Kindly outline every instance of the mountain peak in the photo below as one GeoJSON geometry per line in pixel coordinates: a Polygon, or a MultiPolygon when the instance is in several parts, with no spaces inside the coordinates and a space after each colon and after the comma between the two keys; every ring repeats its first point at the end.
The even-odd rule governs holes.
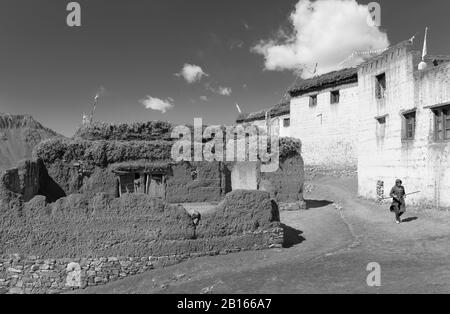
{"type": "Polygon", "coordinates": [[[43,140],[60,135],[50,129],[45,127],[30,115],[16,115],[0,113],[0,169],[14,167],[19,160],[32,158],[32,149],[43,140]]]}

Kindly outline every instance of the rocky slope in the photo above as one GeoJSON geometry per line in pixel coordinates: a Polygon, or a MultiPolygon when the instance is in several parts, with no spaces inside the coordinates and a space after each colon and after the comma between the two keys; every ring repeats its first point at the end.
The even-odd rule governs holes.
{"type": "Polygon", "coordinates": [[[0,169],[8,168],[16,166],[17,162],[23,159],[31,158],[33,149],[37,144],[43,140],[60,135],[50,129],[45,127],[28,115],[13,115],[0,113],[0,169]]]}

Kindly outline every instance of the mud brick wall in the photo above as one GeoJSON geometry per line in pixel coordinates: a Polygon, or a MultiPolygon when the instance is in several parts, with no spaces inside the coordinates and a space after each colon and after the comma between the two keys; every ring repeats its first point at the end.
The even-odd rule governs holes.
{"type": "Polygon", "coordinates": [[[272,198],[273,198],[278,202],[300,202],[302,206],[304,205],[303,190],[305,179],[304,166],[302,157],[300,155],[286,159],[281,162],[278,171],[271,173],[261,173],[260,186],[261,189],[269,192],[272,198]]]}
{"type": "Polygon", "coordinates": [[[198,202],[204,202],[219,201],[223,198],[225,194],[230,188],[227,189],[227,179],[227,169],[224,163],[218,162],[193,162],[191,163],[185,162],[172,166],[172,173],[168,175],[166,193],[167,201],[171,203],[198,202]],[[196,172],[194,177],[193,172],[196,172]]]}
{"type": "Polygon", "coordinates": [[[71,284],[67,284],[67,274],[73,271],[73,267],[67,270],[70,263],[79,263],[81,273],[81,283],[76,288],[105,283],[157,267],[166,266],[189,258],[207,255],[226,254],[243,250],[256,250],[282,246],[284,233],[279,220],[278,208],[270,198],[269,193],[260,191],[233,191],[226,196],[213,213],[203,215],[197,227],[183,207],[176,205],[171,205],[143,194],[128,194],[118,198],[112,198],[105,194],[99,194],[92,198],[77,194],[62,198],[51,204],[46,203],[45,196],[37,196],[21,206],[0,210],[0,256],[5,257],[0,260],[0,292],[9,293],[52,293],[74,288],[71,284]]]}
{"type": "MultiPolygon", "coordinates": [[[[217,162],[199,162],[193,163],[185,162],[179,164],[173,165],[171,170],[166,176],[166,201],[170,203],[199,202],[207,202],[220,201],[224,196],[227,190],[227,173],[226,167],[223,163],[217,162]],[[197,172],[193,178],[193,171],[197,172]]],[[[114,164],[104,168],[96,167],[92,167],[88,173],[84,173],[80,182],[78,171],[75,167],[62,162],[55,162],[47,166],[49,176],[59,185],[66,195],[77,193],[85,194],[89,196],[93,196],[98,193],[105,193],[111,196],[117,196],[117,176],[111,171],[114,164]]]]}
{"type": "Polygon", "coordinates": [[[10,169],[3,171],[1,177],[0,188],[3,192],[3,194],[8,192],[16,194],[21,195],[26,202],[31,199],[37,194],[39,189],[40,167],[40,163],[36,160],[28,160],[19,163],[19,165],[15,168],[10,169]]]}
{"type": "Polygon", "coordinates": [[[117,196],[117,178],[109,166],[105,168],[97,167],[90,167],[87,169],[82,170],[81,175],[79,168],[65,162],[57,161],[57,162],[45,165],[49,176],[54,183],[58,185],[65,195],[68,195],[76,193],[82,193],[89,196],[93,196],[98,193],[105,193],[111,196],[117,196]]]}
{"type": "Polygon", "coordinates": [[[279,220],[279,213],[275,203],[271,199],[269,193],[262,191],[235,190],[227,194],[225,199],[219,204],[214,212],[206,214],[202,217],[201,222],[196,230],[196,235],[199,239],[204,238],[208,238],[221,237],[244,233],[247,231],[256,232],[259,228],[264,229],[270,229],[278,226],[279,220]]]}
{"type": "Polygon", "coordinates": [[[146,195],[129,194],[119,198],[112,198],[105,194],[98,194],[93,198],[78,194],[72,194],[51,204],[46,203],[45,197],[38,196],[14,210],[2,211],[2,227],[0,231],[0,254],[26,254],[56,258],[65,257],[83,256],[87,257],[110,256],[132,256],[174,254],[184,248],[180,241],[192,239],[195,233],[195,229],[191,218],[184,208],[174,205],[165,204],[159,200],[150,198],[146,195]],[[172,245],[165,247],[166,241],[173,241],[172,245]]]}

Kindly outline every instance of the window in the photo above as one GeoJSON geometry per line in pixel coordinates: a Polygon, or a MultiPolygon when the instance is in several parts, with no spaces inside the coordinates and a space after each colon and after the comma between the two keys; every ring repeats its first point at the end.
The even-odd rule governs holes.
{"type": "Polygon", "coordinates": [[[382,116],[384,117],[380,117],[376,118],[377,122],[377,137],[379,138],[383,138],[385,137],[386,125],[386,116],[382,116]]]}
{"type": "Polygon", "coordinates": [[[314,96],[310,96],[309,102],[309,106],[312,107],[318,106],[317,105],[317,95],[312,95],[314,96]]]}
{"type": "Polygon", "coordinates": [[[386,84],[386,77],[385,73],[383,73],[377,76],[376,77],[376,97],[377,99],[381,99],[385,98],[386,84]]]}
{"type": "Polygon", "coordinates": [[[283,127],[285,127],[285,128],[290,126],[290,118],[286,118],[284,119],[283,120],[283,127]]]}
{"type": "Polygon", "coordinates": [[[433,110],[434,114],[435,136],[435,140],[437,141],[450,140],[450,106],[444,106],[446,107],[441,107],[433,110]]]}
{"type": "Polygon", "coordinates": [[[413,140],[415,136],[416,116],[416,112],[411,112],[403,115],[404,117],[404,139],[407,140],[413,140]]]}
{"type": "Polygon", "coordinates": [[[338,90],[336,91],[332,91],[330,94],[330,102],[331,104],[335,104],[339,103],[340,99],[340,91],[338,90]]]}

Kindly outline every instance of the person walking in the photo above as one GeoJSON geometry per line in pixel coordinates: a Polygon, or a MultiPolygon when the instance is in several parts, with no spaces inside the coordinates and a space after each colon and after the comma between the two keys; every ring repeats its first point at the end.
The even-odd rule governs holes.
{"type": "Polygon", "coordinates": [[[401,217],[406,211],[406,201],[405,203],[406,194],[405,189],[401,180],[397,179],[395,183],[395,185],[391,190],[390,195],[393,199],[393,201],[390,207],[390,211],[395,213],[395,220],[398,225],[402,222],[401,217]]]}

